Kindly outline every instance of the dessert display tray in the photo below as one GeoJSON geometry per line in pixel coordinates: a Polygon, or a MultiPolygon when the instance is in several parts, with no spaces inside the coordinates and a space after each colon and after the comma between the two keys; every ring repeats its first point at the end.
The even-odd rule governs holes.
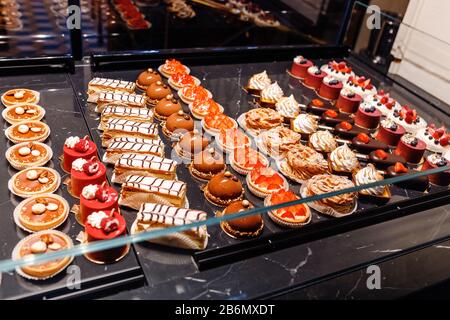
{"type": "MultiPolygon", "coordinates": [[[[134,250],[130,250],[129,254],[124,259],[117,263],[109,265],[98,265],[90,262],[82,256],[76,257],[69,268],[52,278],[45,280],[28,280],[22,277],[15,272],[3,273],[0,278],[0,299],[12,299],[63,298],[84,296],[120,286],[144,282],[143,274],[134,250]]],[[[74,94],[68,74],[47,74],[45,75],[19,76],[4,77],[0,81],[0,93],[13,88],[24,87],[39,91],[41,99],[39,104],[45,108],[47,116],[42,120],[50,126],[51,134],[45,143],[53,149],[53,157],[47,166],[59,171],[63,180],[68,176],[61,169],[59,159],[66,137],[71,134],[83,136],[90,133],[86,124],[78,102],[74,94]]],[[[21,199],[11,194],[6,187],[8,179],[16,172],[3,156],[1,161],[0,172],[2,179],[2,186],[0,196],[1,213],[0,218],[0,260],[10,259],[13,249],[18,242],[28,234],[17,227],[14,222],[13,212],[16,206],[20,203],[21,199]]],[[[76,238],[82,227],[77,223],[73,214],[69,214],[69,219],[57,229],[69,235],[76,245],[76,238]]],[[[79,202],[69,195],[66,186],[62,185],[56,193],[68,201],[70,206],[79,202]]],[[[6,149],[12,145],[3,134],[0,149],[0,154],[5,154],[6,149]]],[[[7,124],[2,119],[2,127],[6,130],[7,124]]]]}
{"type": "MultiPolygon", "coordinates": [[[[162,266],[175,272],[170,276],[179,276],[178,269],[195,271],[191,261],[192,256],[198,268],[203,269],[225,264],[255,255],[308,241],[333,235],[348,230],[417,212],[428,206],[436,206],[448,202],[450,194],[448,188],[432,186],[426,192],[422,192],[391,186],[392,198],[386,203],[359,199],[356,213],[347,217],[339,219],[329,217],[312,210],[312,223],[297,230],[283,229],[273,223],[268,216],[264,215],[265,228],[262,236],[251,240],[235,240],[226,235],[218,225],[207,227],[210,235],[207,249],[200,252],[192,252],[168,248],[151,244],[140,244],[135,246],[144,271],[149,279],[155,276],[147,266],[162,266]]],[[[224,106],[226,114],[235,119],[253,107],[254,98],[246,93],[242,88],[253,74],[266,70],[272,80],[278,81],[286,96],[293,94],[300,103],[307,104],[314,94],[289,76],[286,71],[290,67],[291,61],[285,61],[242,64],[221,64],[219,59],[209,65],[202,65],[197,56],[191,60],[185,56],[173,56],[180,60],[191,68],[191,74],[200,79],[204,87],[211,91],[216,101],[224,106]]],[[[74,77],[74,86],[78,93],[88,125],[96,131],[99,115],[94,112],[95,105],[87,103],[86,91],[88,83],[93,77],[101,77],[134,81],[142,70],[151,67],[155,69],[164,61],[160,58],[151,58],[147,64],[143,64],[138,68],[128,69],[118,62],[120,57],[113,57],[108,64],[108,56],[102,56],[100,60],[108,65],[107,69],[98,69],[94,72],[85,67],[83,77],[74,77]],[[117,71],[120,64],[121,70],[117,71]]],[[[414,106],[427,121],[440,123],[444,119],[448,119],[448,115],[436,109],[431,109],[427,102],[385,78],[373,73],[351,58],[349,62],[354,67],[356,73],[372,78],[376,87],[383,88],[402,103],[414,106]]],[[[204,197],[201,190],[204,183],[199,182],[191,176],[186,166],[180,165],[177,171],[178,179],[186,182],[188,186],[188,198],[191,209],[199,209],[207,212],[208,217],[213,217],[216,212],[223,210],[211,204],[204,197]]],[[[237,174],[228,164],[228,169],[238,176],[245,187],[247,199],[259,207],[263,207],[263,201],[253,196],[249,191],[245,182],[245,176],[237,174]]],[[[166,145],[166,157],[170,156],[172,150],[171,143],[160,133],[166,145]]],[[[122,210],[129,221],[135,218],[136,212],[131,210],[122,210]]],[[[332,58],[342,59],[342,56],[328,57],[323,60],[313,59],[319,66],[332,58]]],[[[101,143],[100,133],[92,132],[93,139],[100,147],[101,143]]],[[[299,185],[291,182],[290,189],[299,195],[299,185]]],[[[133,61],[133,56],[125,56],[123,61],[133,61]]],[[[94,66],[99,62],[93,57],[94,66]]],[[[188,111],[187,105],[183,108],[188,111]]]]}

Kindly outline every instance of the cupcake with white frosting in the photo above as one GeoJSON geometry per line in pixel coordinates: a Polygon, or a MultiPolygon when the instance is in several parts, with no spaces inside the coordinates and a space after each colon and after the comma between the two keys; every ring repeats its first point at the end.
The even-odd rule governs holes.
{"type": "Polygon", "coordinates": [[[244,88],[251,94],[256,95],[260,95],[261,91],[266,87],[272,84],[272,82],[268,76],[266,71],[265,70],[262,72],[254,75],[250,78],[246,87],[244,88]]]}

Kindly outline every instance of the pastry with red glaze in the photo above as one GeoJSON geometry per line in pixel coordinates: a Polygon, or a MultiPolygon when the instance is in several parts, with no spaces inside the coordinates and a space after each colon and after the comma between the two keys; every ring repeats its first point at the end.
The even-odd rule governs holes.
{"type": "Polygon", "coordinates": [[[426,149],[426,144],[421,140],[415,137],[411,134],[405,134],[400,140],[398,145],[393,154],[399,155],[405,158],[408,163],[417,164],[421,162],[426,149]]]}
{"type": "Polygon", "coordinates": [[[305,78],[303,82],[304,85],[309,88],[312,89],[318,90],[322,84],[323,80],[327,75],[326,73],[322,71],[316,66],[312,66],[308,68],[306,77],[305,78]]]}
{"type": "Polygon", "coordinates": [[[318,92],[319,96],[325,99],[332,100],[337,100],[339,96],[341,89],[342,91],[343,86],[342,82],[330,76],[326,76],[323,80],[318,92]]]}
{"type": "Polygon", "coordinates": [[[199,79],[188,74],[184,73],[176,73],[172,75],[171,75],[168,80],[169,85],[174,89],[178,91],[182,88],[190,86],[197,86],[201,83],[199,79]]]}
{"type": "Polygon", "coordinates": [[[380,126],[376,135],[376,139],[380,141],[385,143],[390,146],[393,147],[397,146],[401,138],[406,132],[404,128],[400,125],[397,124],[391,120],[387,119],[380,121],[380,126]]]}
{"type": "Polygon", "coordinates": [[[203,100],[195,100],[193,103],[189,104],[189,107],[191,112],[196,119],[202,119],[208,115],[213,114],[223,113],[224,109],[223,107],[211,98],[207,98],[203,100]]]}
{"type": "Polygon", "coordinates": [[[80,222],[84,225],[86,221],[88,216],[92,213],[98,211],[108,211],[114,209],[118,210],[118,200],[119,194],[113,187],[109,186],[105,182],[101,185],[88,185],[84,187],[80,196],[80,222]]]}
{"type": "Polygon", "coordinates": [[[358,109],[358,108],[362,101],[362,97],[347,89],[347,88],[343,88],[345,89],[342,89],[338,98],[336,102],[336,106],[341,112],[346,113],[356,113],[358,109]]]}
{"type": "Polygon", "coordinates": [[[178,73],[184,73],[188,74],[190,73],[190,69],[179,61],[175,59],[167,59],[164,64],[159,67],[158,70],[161,74],[167,78],[168,78],[172,75],[178,73]]]}
{"type": "Polygon", "coordinates": [[[377,93],[377,89],[375,88],[371,82],[371,79],[367,79],[363,76],[360,77],[356,76],[351,76],[348,80],[344,85],[344,89],[345,88],[354,93],[360,96],[364,99],[369,96],[374,95],[377,93]]]}
{"type": "Polygon", "coordinates": [[[247,175],[250,172],[257,166],[268,166],[269,162],[266,157],[264,157],[261,153],[254,149],[250,147],[241,148],[235,149],[233,153],[230,158],[230,163],[232,168],[237,172],[243,175],[247,175]]]}
{"type": "MultiPolygon", "coordinates": [[[[424,171],[450,166],[450,162],[442,156],[435,154],[433,154],[426,157],[424,163],[422,167],[422,171],[424,171]]],[[[429,175],[430,182],[436,185],[441,186],[449,186],[450,182],[450,170],[449,170],[429,175]]]]}
{"type": "Polygon", "coordinates": [[[102,185],[106,180],[106,168],[104,164],[99,161],[95,156],[89,160],[86,160],[82,158],[76,159],[72,164],[70,186],[70,191],[73,196],[79,198],[81,194],[84,187],[93,184],[98,185],[102,185]]]}
{"type": "Polygon", "coordinates": [[[66,139],[63,150],[63,157],[62,166],[65,172],[70,172],[72,168],[72,163],[77,159],[82,158],[87,160],[97,155],[97,147],[95,143],[86,135],[83,139],[77,136],[73,136],[66,139]]]}
{"type": "Polygon", "coordinates": [[[435,124],[431,124],[426,128],[419,130],[416,136],[418,138],[425,142],[427,146],[427,150],[438,153],[444,154],[450,150],[449,142],[450,140],[450,134],[444,126],[437,128],[435,124]]]}
{"type": "Polygon", "coordinates": [[[240,129],[235,128],[231,129],[222,130],[216,140],[216,142],[223,152],[229,153],[234,152],[235,149],[249,147],[251,144],[250,138],[244,133],[240,129]]]}
{"type": "Polygon", "coordinates": [[[355,125],[359,126],[363,128],[371,129],[375,129],[379,126],[381,119],[381,113],[378,109],[373,106],[370,106],[363,103],[359,107],[355,116],[355,125]]]}
{"type": "Polygon", "coordinates": [[[284,177],[283,177],[273,169],[269,167],[258,165],[248,174],[246,179],[247,185],[249,189],[252,193],[258,197],[263,198],[271,194],[280,190],[288,190],[289,186],[287,182],[284,177]]]}
{"type": "MultiPolygon", "coordinates": [[[[272,220],[275,223],[283,227],[296,228],[303,226],[308,223],[311,219],[311,212],[309,208],[306,204],[296,204],[298,205],[288,206],[278,209],[269,211],[268,215],[272,220]]],[[[265,206],[271,206],[294,201],[301,199],[295,194],[292,191],[280,190],[274,193],[273,193],[266,198],[264,202],[265,206]]]]}
{"type": "Polygon", "coordinates": [[[217,113],[213,114],[209,114],[203,118],[202,122],[203,128],[209,134],[214,136],[220,134],[221,130],[236,129],[238,126],[237,122],[233,119],[222,113],[217,113]]]}
{"type": "Polygon", "coordinates": [[[292,67],[291,65],[290,73],[294,76],[300,79],[304,79],[306,77],[308,69],[313,66],[313,62],[307,59],[302,56],[296,56],[293,60],[292,67]]]}
{"type": "Polygon", "coordinates": [[[181,88],[183,89],[178,90],[178,94],[182,101],[186,103],[186,104],[197,103],[197,104],[209,98],[213,98],[211,92],[204,88],[203,86],[199,85],[190,85],[192,86],[188,86],[181,88]]]}

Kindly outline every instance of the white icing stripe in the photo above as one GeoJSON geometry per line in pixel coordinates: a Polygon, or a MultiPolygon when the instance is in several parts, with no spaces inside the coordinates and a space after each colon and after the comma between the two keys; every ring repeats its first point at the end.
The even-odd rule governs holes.
{"type": "Polygon", "coordinates": [[[159,145],[163,147],[164,147],[164,144],[160,139],[158,135],[155,139],[149,139],[130,137],[119,137],[113,138],[110,142],[110,143],[119,142],[126,142],[144,144],[148,144],[159,145]]]}
{"type": "Polygon", "coordinates": [[[107,152],[115,152],[120,151],[124,152],[129,151],[142,153],[161,154],[163,153],[163,146],[160,144],[140,143],[121,141],[115,141],[110,143],[107,149],[107,152]]]}
{"type": "Polygon", "coordinates": [[[146,100],[145,96],[141,95],[133,94],[120,93],[106,92],[103,91],[99,93],[98,103],[111,103],[116,102],[127,104],[137,105],[143,107],[146,105],[146,100]]]}
{"type": "Polygon", "coordinates": [[[143,191],[160,193],[160,194],[173,196],[178,197],[183,194],[186,189],[186,184],[181,181],[171,180],[167,180],[151,177],[142,176],[136,175],[130,175],[126,180],[122,187],[132,187],[143,191]]]}
{"type": "Polygon", "coordinates": [[[156,156],[145,155],[139,154],[123,154],[117,163],[115,167],[120,166],[131,168],[137,168],[148,169],[157,171],[170,172],[174,172],[176,169],[176,162],[170,159],[163,158],[156,156]]]}
{"type": "Polygon", "coordinates": [[[129,120],[113,118],[113,119],[108,120],[105,127],[105,131],[111,130],[134,133],[138,133],[151,136],[158,136],[158,125],[153,123],[147,122],[138,122],[129,120]]]}
{"type": "Polygon", "coordinates": [[[154,117],[153,116],[153,111],[149,109],[143,108],[124,107],[122,106],[107,106],[103,109],[102,113],[102,117],[105,116],[126,116],[139,117],[145,119],[154,117]]]}
{"type": "Polygon", "coordinates": [[[151,222],[165,224],[169,226],[176,226],[188,224],[198,221],[202,221],[206,220],[207,216],[206,212],[201,211],[182,208],[158,204],[150,203],[144,203],[137,214],[137,220],[146,223],[151,222]]]}
{"type": "Polygon", "coordinates": [[[113,79],[101,78],[94,78],[89,82],[89,86],[99,86],[112,89],[112,90],[119,89],[124,89],[132,91],[134,91],[136,86],[134,82],[113,79]]]}

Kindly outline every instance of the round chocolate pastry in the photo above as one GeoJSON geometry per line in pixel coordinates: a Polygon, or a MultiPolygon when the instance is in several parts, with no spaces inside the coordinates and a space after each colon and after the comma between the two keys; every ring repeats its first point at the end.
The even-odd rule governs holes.
{"type": "Polygon", "coordinates": [[[226,170],[226,172],[217,174],[209,181],[204,190],[204,193],[207,200],[214,204],[218,206],[226,206],[235,201],[243,200],[244,195],[245,191],[239,179],[230,172],[226,170]]]}
{"type": "Polygon", "coordinates": [[[155,118],[159,120],[165,120],[171,115],[180,111],[182,111],[182,107],[178,100],[174,98],[172,94],[169,94],[164,98],[159,101],[156,105],[154,111],[155,118]]]}
{"type": "MultiPolygon", "coordinates": [[[[261,215],[253,215],[251,216],[247,216],[221,222],[221,227],[224,232],[230,236],[234,238],[251,238],[256,237],[262,233],[264,227],[264,223],[261,215]]],[[[222,212],[222,216],[231,215],[244,211],[250,210],[255,207],[247,200],[242,201],[236,201],[229,204],[222,212]]]]}
{"type": "Polygon", "coordinates": [[[199,179],[204,180],[209,180],[215,175],[225,170],[225,164],[224,159],[221,153],[217,151],[213,148],[208,149],[196,154],[190,167],[190,170],[193,176],[199,179]]]}
{"type": "Polygon", "coordinates": [[[192,117],[188,114],[182,111],[178,111],[178,112],[171,115],[167,118],[167,120],[163,126],[163,131],[166,136],[171,137],[175,134],[175,135],[179,136],[188,131],[194,131],[194,121],[192,117]]]}
{"type": "Polygon", "coordinates": [[[168,95],[171,94],[171,89],[165,84],[160,81],[157,81],[148,86],[146,93],[148,100],[148,104],[152,105],[156,105],[159,101],[168,95]]]}
{"type": "Polygon", "coordinates": [[[209,144],[209,140],[205,137],[197,130],[193,130],[184,134],[180,140],[174,148],[179,156],[187,158],[191,160],[193,159],[194,155],[204,150],[209,144]]]}
{"type": "Polygon", "coordinates": [[[162,81],[160,74],[156,71],[150,68],[141,73],[138,78],[136,83],[137,87],[143,90],[145,90],[153,83],[158,81],[162,81]]]}

